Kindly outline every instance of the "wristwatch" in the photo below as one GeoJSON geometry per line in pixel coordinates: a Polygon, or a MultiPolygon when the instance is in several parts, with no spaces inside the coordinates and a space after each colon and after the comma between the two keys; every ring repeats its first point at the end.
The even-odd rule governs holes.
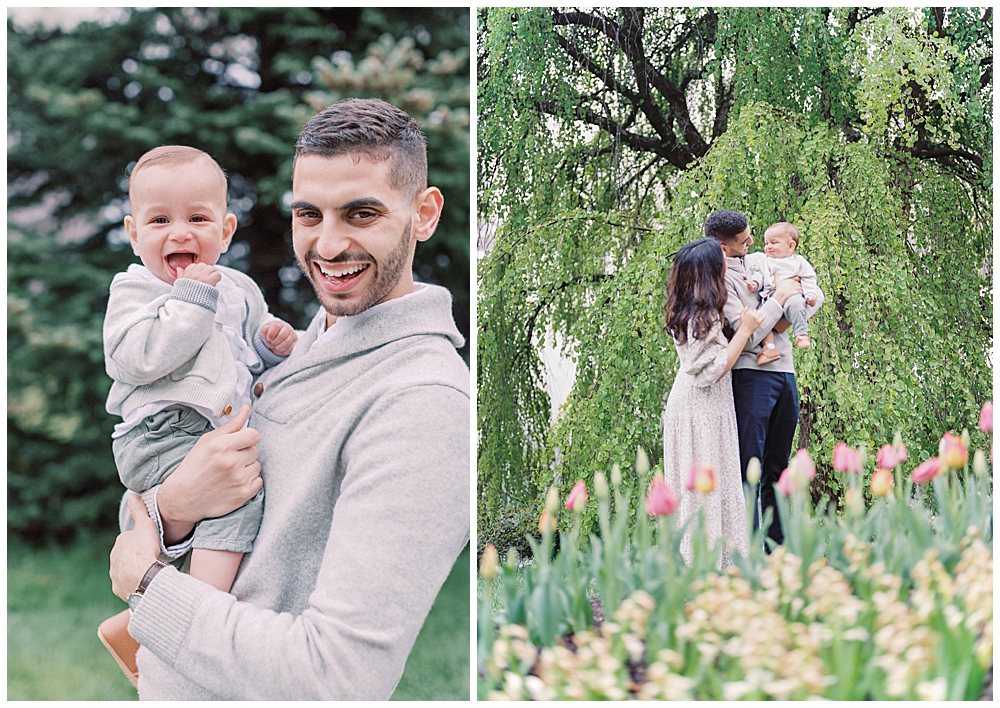
{"type": "Polygon", "coordinates": [[[157,559],[145,573],[138,586],[128,598],[128,603],[130,610],[134,611],[149,585],[157,573],[163,568],[167,567],[167,564],[157,559]]]}

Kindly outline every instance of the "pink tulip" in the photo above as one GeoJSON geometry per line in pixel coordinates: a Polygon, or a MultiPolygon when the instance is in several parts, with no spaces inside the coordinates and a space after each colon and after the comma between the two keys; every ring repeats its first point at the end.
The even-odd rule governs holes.
{"type": "Polygon", "coordinates": [[[940,442],[939,447],[939,456],[942,465],[949,468],[961,468],[968,462],[968,451],[966,447],[959,438],[949,433],[945,433],[940,442]]]}
{"type": "Polygon", "coordinates": [[[791,496],[799,487],[796,479],[796,475],[791,471],[791,468],[786,468],[781,474],[777,483],[776,484],[776,489],[784,495],[787,496],[791,496]]]}
{"type": "Polygon", "coordinates": [[[981,410],[979,425],[981,431],[986,432],[992,432],[992,419],[993,409],[992,402],[985,402],[981,410]]]}
{"type": "Polygon", "coordinates": [[[575,512],[583,510],[587,500],[587,496],[585,484],[581,479],[573,487],[565,502],[565,508],[571,511],[575,512]]]}
{"type": "Polygon", "coordinates": [[[697,491],[704,494],[712,492],[715,488],[716,484],[716,475],[713,467],[706,465],[702,465],[693,461],[689,469],[689,474],[685,486],[686,490],[697,491]]]}
{"type": "Polygon", "coordinates": [[[925,484],[938,475],[942,466],[941,460],[937,457],[933,457],[918,465],[912,474],[912,479],[914,483],[921,484],[925,484]]]}
{"type": "Polygon", "coordinates": [[[907,453],[906,448],[902,441],[900,441],[896,450],[897,459],[897,463],[901,463],[906,461],[907,457],[907,453]]]}
{"type": "Polygon", "coordinates": [[[815,467],[808,451],[804,449],[800,449],[793,457],[790,461],[788,467],[801,481],[806,482],[813,479],[816,474],[815,467]]]}
{"type": "Polygon", "coordinates": [[[878,468],[875,472],[870,482],[871,490],[874,496],[885,496],[891,491],[894,485],[894,480],[892,471],[888,469],[878,468]]]}
{"type": "Polygon", "coordinates": [[[889,445],[883,445],[878,452],[876,456],[876,463],[879,468],[890,469],[894,468],[898,462],[898,455],[896,449],[889,445]]]}
{"type": "Polygon", "coordinates": [[[650,487],[646,502],[646,507],[647,513],[651,516],[664,516],[672,514],[678,509],[679,502],[674,492],[670,489],[662,478],[656,478],[652,483],[650,487]]]}
{"type": "Polygon", "coordinates": [[[857,450],[849,447],[844,443],[839,443],[835,448],[833,452],[833,466],[836,471],[843,473],[861,473],[860,459],[857,450]]]}

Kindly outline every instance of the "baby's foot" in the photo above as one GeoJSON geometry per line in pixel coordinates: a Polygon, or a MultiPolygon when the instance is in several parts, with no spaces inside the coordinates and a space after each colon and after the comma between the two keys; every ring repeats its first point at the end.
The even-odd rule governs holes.
{"type": "Polygon", "coordinates": [[[763,347],[757,358],[757,365],[762,366],[773,362],[780,359],[780,354],[773,343],[766,343],[763,347]]]}
{"type": "Polygon", "coordinates": [[[811,341],[807,335],[799,335],[795,337],[796,347],[801,349],[810,348],[811,346],[811,341]]]}

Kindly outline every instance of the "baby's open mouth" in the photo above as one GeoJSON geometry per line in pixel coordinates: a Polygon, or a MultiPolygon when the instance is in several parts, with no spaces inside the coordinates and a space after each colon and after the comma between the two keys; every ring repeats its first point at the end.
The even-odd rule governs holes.
{"type": "Polygon", "coordinates": [[[172,253],[167,255],[165,259],[172,276],[176,277],[179,269],[186,268],[196,262],[196,257],[194,253],[187,253],[182,252],[178,253],[172,253]]]}

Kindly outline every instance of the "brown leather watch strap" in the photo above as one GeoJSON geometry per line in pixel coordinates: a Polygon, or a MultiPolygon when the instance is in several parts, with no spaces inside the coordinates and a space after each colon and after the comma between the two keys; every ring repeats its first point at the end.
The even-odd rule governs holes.
{"type": "Polygon", "coordinates": [[[167,567],[167,564],[159,560],[156,560],[145,573],[136,589],[132,594],[142,596],[157,573],[163,568],[167,567]]]}

